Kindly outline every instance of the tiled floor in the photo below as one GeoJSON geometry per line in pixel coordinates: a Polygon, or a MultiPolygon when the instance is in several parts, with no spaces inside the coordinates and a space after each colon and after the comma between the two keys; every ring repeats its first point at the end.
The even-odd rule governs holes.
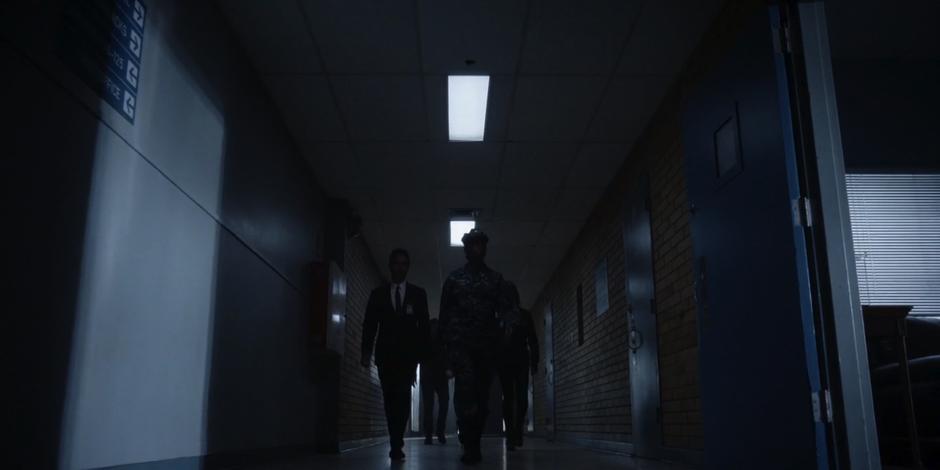
{"type": "Polygon", "coordinates": [[[464,465],[458,461],[462,451],[456,439],[449,439],[446,445],[425,446],[422,439],[407,439],[404,451],[407,456],[404,462],[392,463],[387,456],[387,445],[377,445],[333,456],[322,455],[299,458],[277,464],[243,467],[244,470],[340,470],[367,469],[438,470],[461,469],[530,469],[549,470],[553,469],[630,470],[679,470],[687,467],[599,452],[563,444],[551,443],[537,439],[528,439],[524,448],[508,453],[503,449],[503,440],[496,438],[484,439],[483,460],[480,464],[472,466],[464,465]]]}

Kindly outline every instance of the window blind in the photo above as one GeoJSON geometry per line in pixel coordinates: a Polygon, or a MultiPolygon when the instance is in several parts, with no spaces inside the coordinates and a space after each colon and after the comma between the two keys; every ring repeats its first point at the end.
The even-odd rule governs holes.
{"type": "Polygon", "coordinates": [[[849,174],[846,179],[860,296],[862,305],[913,305],[912,315],[940,315],[940,174],[849,174]]]}

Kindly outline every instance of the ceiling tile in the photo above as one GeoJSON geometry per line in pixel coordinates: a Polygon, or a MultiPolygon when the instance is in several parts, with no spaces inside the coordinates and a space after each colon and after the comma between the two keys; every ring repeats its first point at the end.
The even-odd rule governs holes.
{"type": "MultiPolygon", "coordinates": [[[[576,238],[584,224],[584,220],[573,220],[555,219],[548,222],[543,233],[539,239],[538,244],[543,245],[552,245],[569,246],[576,238]]],[[[588,217],[588,213],[584,213],[584,218],[588,217]]]]}
{"type": "Polygon", "coordinates": [[[573,165],[566,181],[566,186],[581,188],[601,188],[606,187],[612,178],[618,171],[622,165],[627,155],[628,146],[624,144],[610,144],[588,143],[583,145],[580,152],[573,165]]]}
{"type": "Polygon", "coordinates": [[[427,138],[426,114],[423,108],[423,94],[421,78],[416,76],[349,76],[334,78],[334,87],[343,115],[347,121],[348,130],[354,140],[423,140],[427,138]]]}
{"type": "Polygon", "coordinates": [[[413,0],[302,0],[303,5],[315,33],[328,72],[334,74],[361,73],[420,73],[418,43],[414,4],[413,0]]]}
{"type": "Polygon", "coordinates": [[[444,74],[465,73],[490,75],[495,74],[511,74],[515,72],[525,18],[525,2],[521,0],[486,0],[469,2],[458,0],[419,0],[421,30],[422,58],[425,72],[444,74]],[[464,62],[468,59],[476,60],[470,67],[464,62]]]}
{"type": "Polygon", "coordinates": [[[412,222],[412,221],[392,219],[383,223],[381,237],[384,244],[395,247],[400,247],[413,252],[429,252],[434,253],[437,248],[437,237],[434,229],[437,224],[429,221],[412,222]]]}
{"type": "Polygon", "coordinates": [[[448,142],[444,143],[432,143],[428,145],[432,167],[432,172],[429,178],[435,187],[454,188],[494,187],[498,178],[499,160],[502,144],[498,144],[475,142],[448,142]]]}
{"type": "Polygon", "coordinates": [[[606,79],[602,77],[519,77],[517,85],[511,118],[509,138],[516,141],[575,141],[583,137],[592,114],[600,99],[606,79]]]}
{"type": "Polygon", "coordinates": [[[507,143],[500,172],[500,186],[507,188],[527,188],[531,187],[552,188],[560,187],[564,182],[568,170],[577,152],[577,143],[507,143]]]}
{"type": "Polygon", "coordinates": [[[550,191],[539,188],[524,188],[520,189],[499,189],[494,215],[496,220],[533,221],[547,220],[552,211],[555,198],[555,191],[550,191]]]}
{"type": "Polygon", "coordinates": [[[431,192],[426,190],[418,190],[405,187],[399,188],[379,188],[375,192],[376,217],[382,222],[426,222],[434,220],[434,204],[431,198],[431,192]]]}
{"type": "MultiPolygon", "coordinates": [[[[507,76],[492,76],[490,80],[485,122],[484,137],[484,142],[501,141],[506,139],[506,130],[512,91],[513,79],[507,76]]],[[[427,100],[428,132],[431,141],[448,141],[448,118],[447,77],[442,75],[424,76],[425,87],[427,100]]]]}
{"type": "Polygon", "coordinates": [[[434,193],[434,198],[437,205],[437,213],[441,220],[447,220],[452,209],[475,209],[480,210],[480,220],[490,220],[493,216],[493,205],[495,201],[497,192],[496,189],[490,189],[472,188],[470,189],[437,189],[434,193]]]}
{"type": "Polygon", "coordinates": [[[561,0],[544,0],[533,2],[529,15],[529,24],[522,57],[521,73],[550,73],[605,74],[613,71],[623,45],[640,10],[641,1],[613,0],[596,0],[576,2],[561,0]]]}
{"type": "Polygon", "coordinates": [[[721,0],[659,0],[645,3],[635,30],[623,52],[617,72],[628,75],[666,75],[673,76],[680,72],[690,54],[711,22],[718,10],[721,0]]]}
{"type": "Polygon", "coordinates": [[[672,82],[671,78],[664,76],[646,76],[642,77],[616,77],[612,79],[602,102],[587,134],[587,140],[614,141],[633,143],[642,132],[661,103],[664,95],[672,82]]]}
{"type": "Polygon", "coordinates": [[[603,188],[566,188],[561,193],[552,214],[552,220],[567,221],[582,221],[590,215],[603,192],[603,188]]]}
{"type": "Polygon", "coordinates": [[[319,64],[315,48],[308,35],[302,36],[266,36],[247,38],[243,38],[243,43],[256,68],[261,75],[280,75],[284,74],[301,75],[313,75],[322,73],[322,69],[319,64]]]}
{"type": "Polygon", "coordinates": [[[241,34],[248,37],[275,36],[285,36],[300,37],[308,35],[307,28],[299,11],[295,0],[269,0],[262,2],[255,0],[219,0],[219,5],[237,31],[241,34]]]}
{"type": "Polygon", "coordinates": [[[265,82],[295,139],[303,146],[314,140],[342,140],[346,137],[341,118],[337,111],[325,77],[321,76],[294,75],[265,76],[265,82]]]}
{"type": "Polygon", "coordinates": [[[433,172],[435,167],[425,143],[397,142],[388,142],[384,143],[357,143],[353,145],[362,169],[365,186],[387,189],[397,189],[407,191],[426,190],[432,186],[434,180],[433,172]]]}
{"type": "Polygon", "coordinates": [[[308,154],[307,158],[313,170],[320,187],[332,197],[339,197],[348,199],[354,197],[356,193],[362,191],[364,184],[364,176],[357,163],[350,144],[343,142],[319,142],[314,145],[314,151],[308,154]]]}

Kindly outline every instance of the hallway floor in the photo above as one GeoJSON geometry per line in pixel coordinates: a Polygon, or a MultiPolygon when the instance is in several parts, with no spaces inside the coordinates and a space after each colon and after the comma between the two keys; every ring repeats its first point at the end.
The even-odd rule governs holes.
{"type": "Polygon", "coordinates": [[[390,469],[415,470],[422,469],[444,470],[453,469],[531,469],[548,470],[552,469],[637,470],[681,470],[689,467],[599,452],[564,444],[552,443],[539,439],[528,439],[524,447],[508,454],[503,447],[503,438],[484,438],[483,449],[484,457],[480,464],[471,466],[459,463],[461,448],[455,439],[449,439],[446,445],[436,444],[432,446],[424,445],[423,439],[407,439],[404,451],[407,457],[404,462],[392,463],[387,456],[388,445],[376,445],[333,456],[320,455],[304,457],[278,463],[259,466],[238,467],[238,470],[277,470],[390,469]]]}

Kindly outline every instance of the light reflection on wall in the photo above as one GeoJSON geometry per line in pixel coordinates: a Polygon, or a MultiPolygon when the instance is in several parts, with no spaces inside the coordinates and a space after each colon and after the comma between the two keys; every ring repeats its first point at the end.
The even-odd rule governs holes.
{"type": "MultiPolygon", "coordinates": [[[[146,38],[137,124],[129,129],[104,105],[101,119],[111,127],[99,126],[94,167],[63,432],[61,468],[87,468],[205,454],[205,422],[210,371],[219,226],[215,219],[220,211],[225,132],[223,119],[175,55],[155,21],[146,38]]],[[[159,17],[159,5],[153,5],[151,18],[159,17]]]]}

